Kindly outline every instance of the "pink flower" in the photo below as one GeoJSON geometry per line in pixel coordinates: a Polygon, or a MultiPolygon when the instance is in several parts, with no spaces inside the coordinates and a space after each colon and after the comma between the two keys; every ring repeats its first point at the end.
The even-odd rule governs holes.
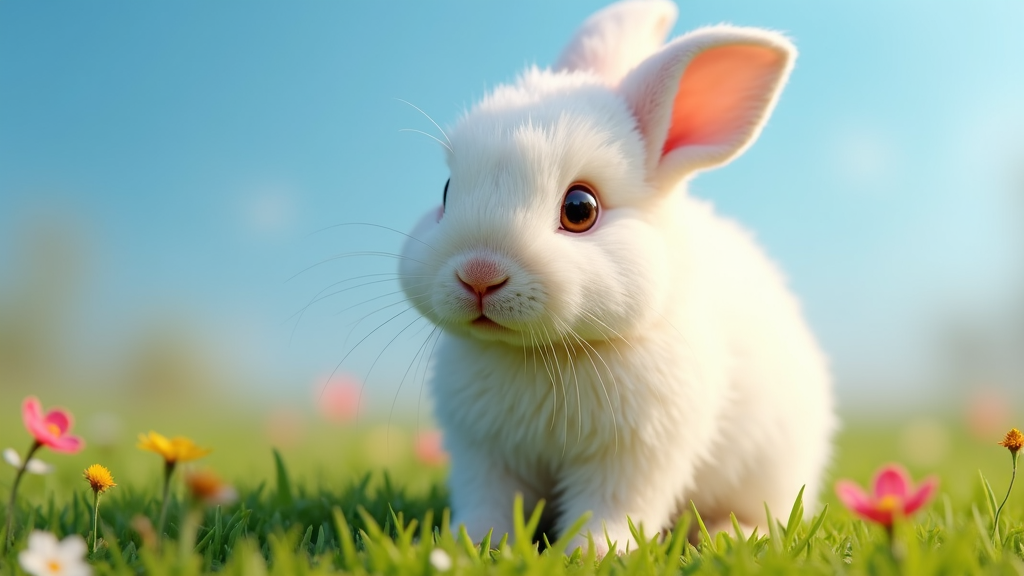
{"type": "Polygon", "coordinates": [[[442,434],[439,431],[433,430],[418,434],[415,444],[415,455],[419,461],[430,466],[437,466],[447,463],[449,456],[443,448],[442,434]]]}
{"type": "Polygon", "coordinates": [[[873,484],[873,494],[868,494],[857,484],[848,480],[837,481],[835,488],[837,495],[845,506],[859,516],[887,527],[891,527],[895,515],[909,516],[926,504],[936,492],[938,485],[938,479],[934,477],[925,478],[919,486],[915,487],[911,478],[904,468],[896,464],[888,464],[877,471],[873,484]]]}
{"type": "Polygon", "coordinates": [[[22,408],[23,423],[39,445],[46,446],[57,452],[72,453],[80,451],[84,446],[84,441],[79,437],[67,434],[72,424],[71,414],[61,409],[54,409],[44,415],[39,400],[34,397],[27,397],[24,402],[22,408]]]}
{"type": "Polygon", "coordinates": [[[359,381],[352,377],[346,375],[337,376],[332,380],[320,380],[314,390],[315,399],[318,408],[323,417],[329,421],[339,423],[348,422],[355,419],[358,412],[361,387],[359,381]]]}

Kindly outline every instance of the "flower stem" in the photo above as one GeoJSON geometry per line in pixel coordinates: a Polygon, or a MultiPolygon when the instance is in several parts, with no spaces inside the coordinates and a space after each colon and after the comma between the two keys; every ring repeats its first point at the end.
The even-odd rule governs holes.
{"type": "Polygon", "coordinates": [[[92,553],[95,554],[97,549],[98,525],[98,511],[100,495],[98,491],[94,491],[94,510],[92,542],[92,553]]]}
{"type": "Polygon", "coordinates": [[[26,470],[29,462],[36,451],[42,446],[38,441],[34,441],[17,472],[12,485],[8,506],[6,511],[5,530],[5,536],[3,550],[4,555],[13,543],[13,517],[17,491],[20,481],[26,470]]]}
{"type": "Polygon", "coordinates": [[[1018,452],[1012,452],[1012,460],[1013,464],[1010,483],[1009,484],[1007,492],[1002,502],[997,509],[994,516],[993,529],[993,534],[992,536],[994,544],[999,545],[999,520],[1000,514],[1006,503],[1011,493],[1017,470],[1018,452]]]}
{"type": "Polygon", "coordinates": [[[159,547],[162,541],[169,502],[170,481],[175,467],[176,462],[168,460],[165,464],[164,487],[163,486],[162,504],[157,526],[157,546],[159,547]]]}

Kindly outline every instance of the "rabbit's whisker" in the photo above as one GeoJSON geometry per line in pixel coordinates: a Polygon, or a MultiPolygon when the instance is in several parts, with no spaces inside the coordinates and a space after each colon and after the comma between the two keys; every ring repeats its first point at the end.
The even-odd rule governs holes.
{"type": "Polygon", "coordinates": [[[416,262],[427,266],[427,264],[415,259],[398,254],[380,251],[358,251],[334,255],[321,260],[301,270],[285,280],[285,283],[290,282],[299,276],[317,267],[332,261],[353,257],[374,256],[391,258],[416,262]]]}
{"type": "Polygon", "coordinates": [[[617,454],[618,445],[617,420],[615,413],[615,408],[611,401],[606,385],[594,360],[587,348],[590,347],[604,366],[612,381],[613,389],[615,390],[619,404],[621,405],[621,400],[614,374],[598,351],[591,345],[580,337],[568,325],[563,325],[566,330],[580,345],[583,351],[589,358],[593,366],[596,375],[604,393],[605,398],[608,404],[609,412],[612,421],[615,444],[615,453],[617,454]]]}
{"type": "MultiPolygon", "coordinates": [[[[420,368],[427,353],[428,344],[430,344],[432,352],[433,346],[430,342],[433,338],[436,345],[435,335],[441,330],[440,325],[429,324],[434,327],[424,340],[417,353],[418,357],[414,356],[407,369],[400,384],[400,389],[411,370],[412,376],[412,381],[415,382],[419,375],[420,368]]],[[[416,430],[419,431],[419,415],[421,404],[423,386],[424,382],[421,379],[418,397],[416,416],[416,430]]]]}
{"type": "MultiPolygon", "coordinates": [[[[434,334],[439,329],[435,324],[434,327],[419,346],[416,352],[410,361],[405,371],[397,389],[390,409],[388,423],[389,432],[394,412],[400,392],[414,365],[418,367],[417,360],[425,353],[427,345],[430,341],[434,334]]],[[[431,325],[428,321],[427,326],[431,325]]],[[[415,380],[415,372],[414,377],[415,380]]]]}
{"type": "Polygon", "coordinates": [[[524,361],[524,369],[523,373],[524,377],[524,381],[527,374],[528,368],[528,359],[526,341],[526,336],[525,331],[522,335],[522,341],[521,341],[523,353],[524,361]]]}
{"type": "MultiPolygon", "coordinates": [[[[546,341],[551,353],[562,391],[564,408],[567,408],[568,402],[566,388],[565,376],[557,357],[557,352],[554,347],[553,342],[547,330],[547,326],[541,325],[546,341]]],[[[568,413],[567,409],[564,409],[563,440],[562,457],[564,458],[567,446],[567,435],[568,413]]],[[[577,399],[579,402],[579,396],[577,393],[577,399]]]]}
{"type": "MultiPolygon", "coordinates": [[[[577,441],[576,445],[579,445],[582,437],[582,422],[583,418],[582,411],[582,394],[578,378],[576,378],[575,383],[578,418],[578,427],[577,441]]],[[[574,345],[571,352],[566,344],[565,336],[559,328],[560,322],[551,315],[549,315],[553,324],[553,329],[566,347],[567,354],[570,358],[576,354],[576,346],[574,345]]]]}
{"type": "MultiPolygon", "coordinates": [[[[360,344],[374,332],[385,324],[404,313],[414,308],[410,306],[384,323],[380,325],[364,337],[339,361],[326,380],[317,401],[322,400],[322,396],[328,385],[342,364],[355,349],[360,344]]],[[[341,347],[346,349],[348,340],[359,323],[367,318],[388,308],[402,304],[409,299],[404,299],[399,301],[377,309],[364,316],[356,321],[346,336],[341,347]]]]}
{"type": "MultiPolygon", "coordinates": [[[[335,291],[325,295],[323,293],[330,288],[344,282],[342,281],[333,283],[319,292],[304,306],[299,310],[292,314],[286,321],[297,318],[291,330],[289,338],[290,345],[295,333],[308,309],[318,302],[343,293],[347,291],[379,283],[396,282],[396,278],[385,279],[367,282],[335,291]]],[[[373,274],[371,275],[365,275],[362,277],[376,276],[379,274],[373,274]]]]}
{"type": "Polygon", "coordinates": [[[537,353],[539,352],[547,375],[552,387],[552,420],[549,429],[553,429],[555,418],[557,411],[557,390],[553,373],[549,368],[548,361],[543,347],[539,345],[540,341],[539,335],[536,335],[531,326],[530,330],[531,336],[531,341],[535,344],[533,348],[534,353],[535,373],[537,369],[536,358],[537,353]]]}
{"type": "MultiPolygon", "coordinates": [[[[419,321],[426,319],[422,316],[419,316],[410,322],[396,334],[389,341],[378,354],[375,358],[367,372],[363,380],[363,385],[360,390],[360,400],[361,400],[363,389],[369,381],[370,375],[379,360],[394,341],[414,324],[419,321]]],[[[386,449],[390,451],[390,429],[391,419],[394,409],[394,403],[397,399],[401,389],[401,382],[394,399],[389,417],[386,435],[386,449]]],[[[357,400],[357,406],[360,404],[357,400]]]]}
{"type": "MultiPolygon", "coordinates": [[[[351,327],[345,338],[341,347],[343,349],[347,347],[347,343],[358,326],[369,317],[386,309],[409,302],[412,298],[424,295],[423,293],[409,298],[404,298],[390,304],[381,307],[367,314],[355,321],[347,325],[351,327]]],[[[366,301],[358,305],[367,303],[366,301]]],[[[414,307],[410,307],[411,310],[414,307]]]]}
{"type": "Polygon", "coordinates": [[[364,226],[377,228],[393,232],[415,241],[427,247],[436,252],[438,251],[431,245],[418,238],[390,227],[374,223],[358,222],[349,222],[347,223],[340,223],[328,226],[315,231],[309,234],[310,236],[318,234],[331,229],[347,226],[364,226]]]}
{"type": "Polygon", "coordinates": [[[423,371],[420,380],[420,384],[417,403],[416,424],[417,432],[420,428],[420,416],[423,394],[427,374],[437,344],[444,332],[444,321],[436,326],[436,335],[431,346],[430,351],[426,356],[426,361],[422,355],[415,371],[419,372],[419,362],[423,362],[423,371]]]}
{"type": "Polygon", "coordinates": [[[412,103],[400,98],[395,99],[410,106],[419,112],[424,116],[441,132],[448,144],[447,148],[454,154],[452,147],[451,141],[445,132],[437,122],[428,114],[420,108],[412,103]]]}
{"type": "MultiPolygon", "coordinates": [[[[614,340],[609,337],[595,322],[600,322],[600,324],[612,332],[617,338],[628,345],[635,353],[640,354],[635,347],[624,337],[613,329],[609,327],[595,316],[585,310],[579,310],[594,320],[583,318],[595,328],[602,336],[602,341],[610,345],[621,361],[625,359],[616,345],[614,340]]],[[[665,405],[659,389],[655,388],[654,391],[660,405],[665,405]]]]}
{"type": "Polygon", "coordinates": [[[418,329],[409,336],[409,340],[411,340],[418,336],[424,329],[430,326],[434,325],[428,318],[428,322],[425,323],[418,329]]]}
{"type": "Polygon", "coordinates": [[[444,142],[434,136],[420,130],[414,129],[400,129],[399,132],[409,132],[421,134],[430,138],[444,147],[454,154],[452,148],[444,142]]]}
{"type": "MultiPolygon", "coordinates": [[[[337,316],[347,311],[357,307],[382,298],[404,293],[404,289],[398,290],[378,295],[362,301],[358,303],[350,305],[335,312],[333,315],[337,316]]],[[[431,285],[434,282],[426,282],[409,286],[408,289],[431,285]]],[[[425,292],[418,295],[417,297],[425,295],[425,292]]],[[[412,298],[407,298],[404,300],[409,300],[412,298]]]]}
{"type": "MultiPolygon", "coordinates": [[[[307,304],[287,317],[283,322],[287,322],[300,315],[311,305],[319,301],[319,297],[333,287],[352,281],[371,277],[388,276],[392,277],[381,281],[396,281],[401,277],[400,273],[396,272],[390,273],[381,273],[367,274],[343,279],[329,284],[315,294],[307,304]]],[[[339,293],[336,292],[331,295],[339,293]]]]}
{"type": "MultiPolygon", "coordinates": [[[[602,327],[607,330],[617,338],[629,346],[634,352],[639,353],[639,351],[622,335],[610,327],[593,314],[584,309],[580,308],[579,312],[588,316],[583,320],[587,320],[598,332],[601,332],[602,336],[606,341],[611,342],[607,335],[600,327],[602,327]]],[[[621,360],[623,358],[617,347],[612,346],[621,360]]]]}
{"type": "MultiPolygon", "coordinates": [[[[414,308],[410,306],[379,325],[361,338],[342,358],[336,365],[327,380],[329,382],[334,376],[348,357],[364,342],[381,328],[402,315],[414,309],[414,308]]],[[[356,414],[358,419],[358,411],[360,404],[357,400],[356,414]]],[[[360,390],[360,399],[361,401],[362,390],[360,390]]]]}
{"type": "Polygon", "coordinates": [[[581,405],[579,380],[573,358],[575,355],[574,351],[571,351],[564,335],[556,330],[556,333],[559,337],[565,349],[569,362],[577,394],[578,414],[579,412],[578,425],[578,432],[576,446],[580,444],[582,437],[582,410],[581,405]]]}

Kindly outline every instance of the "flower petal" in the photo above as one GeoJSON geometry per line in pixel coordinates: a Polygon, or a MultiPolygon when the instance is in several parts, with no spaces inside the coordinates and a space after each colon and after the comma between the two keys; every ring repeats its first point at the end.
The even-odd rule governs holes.
{"type": "Polygon", "coordinates": [[[28,549],[33,552],[50,556],[57,552],[58,545],[58,541],[55,535],[49,532],[34,530],[29,534],[28,541],[28,549]]]}
{"type": "Polygon", "coordinates": [[[857,513],[858,515],[865,519],[875,522],[884,526],[890,526],[893,522],[893,511],[888,509],[871,508],[857,513]]]}
{"type": "Polygon", "coordinates": [[[176,460],[181,462],[197,460],[209,454],[211,450],[197,446],[194,441],[186,437],[179,437],[172,438],[171,443],[172,449],[176,460]]]}
{"type": "Polygon", "coordinates": [[[438,571],[444,572],[450,570],[453,564],[449,555],[442,548],[434,548],[429,555],[429,560],[432,566],[438,571]]]}
{"type": "Polygon", "coordinates": [[[85,443],[81,438],[71,435],[66,435],[55,439],[47,444],[51,449],[57,452],[69,453],[69,454],[77,452],[84,448],[85,443]]]}
{"type": "Polygon", "coordinates": [[[892,521],[892,510],[883,509],[857,484],[848,480],[839,480],[835,487],[836,493],[842,503],[856,515],[864,519],[884,525],[890,525],[892,521]]]}
{"type": "Polygon", "coordinates": [[[857,512],[871,508],[871,504],[870,499],[866,492],[857,484],[849,480],[839,480],[835,486],[835,491],[840,500],[846,507],[852,511],[857,512]]]}
{"type": "Polygon", "coordinates": [[[84,557],[87,551],[87,546],[85,541],[79,534],[73,534],[63,539],[58,545],[57,556],[69,563],[80,563],[84,557]]]}
{"type": "Polygon", "coordinates": [[[904,505],[904,514],[909,515],[915,512],[927,503],[932,497],[937,490],[939,483],[938,478],[932,476],[923,480],[916,490],[906,501],[904,505]]]}
{"type": "Polygon", "coordinates": [[[37,398],[33,397],[27,397],[23,403],[22,412],[24,425],[33,437],[40,443],[47,444],[54,436],[45,423],[41,406],[37,398]]]}
{"type": "Polygon", "coordinates": [[[54,466],[37,459],[33,458],[28,461],[26,468],[26,471],[32,474],[41,475],[51,474],[54,470],[54,466]]]}
{"type": "Polygon", "coordinates": [[[46,424],[55,426],[59,429],[61,434],[67,432],[71,425],[72,420],[69,413],[61,409],[54,409],[47,413],[43,419],[46,424]]]}
{"type": "Polygon", "coordinates": [[[30,396],[23,400],[22,411],[23,420],[27,428],[30,421],[42,421],[42,409],[39,401],[35,396],[30,396]]]}
{"type": "Polygon", "coordinates": [[[877,501],[887,496],[892,496],[897,498],[901,502],[905,501],[910,490],[911,481],[909,475],[903,467],[897,464],[888,464],[878,471],[873,483],[873,496],[877,501]]]}
{"type": "Polygon", "coordinates": [[[91,566],[83,561],[78,564],[67,569],[67,573],[61,576],[92,576],[91,566]]]}
{"type": "Polygon", "coordinates": [[[90,565],[84,561],[80,561],[76,564],[68,568],[66,574],[62,576],[92,576],[92,571],[90,565]]]}
{"type": "Polygon", "coordinates": [[[30,547],[18,553],[19,562],[22,568],[26,573],[34,575],[39,574],[45,574],[48,570],[48,557],[30,547]]]}
{"type": "Polygon", "coordinates": [[[9,464],[14,467],[19,469],[22,465],[22,461],[19,455],[15,449],[11,448],[6,448],[3,452],[3,459],[9,464]]]}
{"type": "Polygon", "coordinates": [[[155,431],[151,431],[147,434],[140,434],[138,438],[139,441],[137,445],[139,449],[150,451],[156,453],[168,461],[175,460],[170,440],[155,431]]]}

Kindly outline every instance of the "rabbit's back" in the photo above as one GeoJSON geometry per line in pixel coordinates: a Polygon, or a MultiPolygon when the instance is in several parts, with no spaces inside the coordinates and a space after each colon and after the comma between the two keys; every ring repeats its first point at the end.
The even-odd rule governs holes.
{"type": "MultiPolygon", "coordinates": [[[[704,492],[709,503],[716,501],[718,492],[740,491],[752,474],[768,477],[790,478],[789,499],[806,483],[808,501],[815,501],[821,474],[830,457],[832,435],[836,427],[830,377],[826,359],[808,327],[800,307],[782,274],[747,229],[716,214],[709,203],[683,196],[681,209],[685,214],[681,228],[687,250],[678,258],[688,260],[687,274],[696,302],[680,303],[672,310],[677,323],[693,325],[693,313],[710,324],[694,332],[718,334],[721,351],[706,356],[724,363],[717,371],[727,374],[714,444],[709,450],[714,464],[700,467],[696,481],[698,494],[704,492]]],[[[749,504],[760,508],[762,501],[756,499],[749,504]]],[[[690,338],[701,338],[701,334],[693,333],[690,338]]]]}

